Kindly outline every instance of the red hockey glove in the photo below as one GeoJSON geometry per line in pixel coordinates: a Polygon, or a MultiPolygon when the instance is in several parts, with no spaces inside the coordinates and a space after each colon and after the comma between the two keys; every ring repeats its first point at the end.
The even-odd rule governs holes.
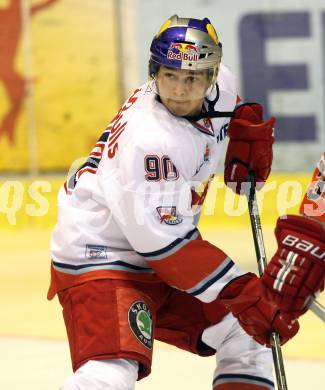
{"type": "Polygon", "coordinates": [[[281,313],[276,303],[271,299],[272,295],[259,278],[255,274],[249,273],[232,280],[221,292],[218,297],[218,301],[224,304],[238,320],[243,329],[257,341],[261,344],[270,347],[270,333],[274,331],[279,333],[282,345],[291,338],[298,332],[299,326],[298,321],[288,313],[281,313]]]}
{"type": "Polygon", "coordinates": [[[324,290],[325,270],[325,227],[320,223],[307,217],[299,216],[289,215],[278,219],[275,231],[278,244],[278,249],[268,265],[262,278],[264,283],[275,295],[275,299],[281,309],[293,313],[298,317],[308,309],[308,304],[314,293],[324,290]]]}
{"type": "Polygon", "coordinates": [[[241,189],[241,185],[247,181],[249,171],[253,171],[255,175],[257,189],[261,188],[268,177],[270,172],[273,158],[272,145],[274,141],[273,130],[275,122],[274,116],[267,121],[263,121],[263,109],[261,105],[256,103],[244,104],[235,110],[235,116],[231,119],[227,133],[230,138],[226,155],[224,177],[225,183],[237,193],[239,194],[241,189]]]}

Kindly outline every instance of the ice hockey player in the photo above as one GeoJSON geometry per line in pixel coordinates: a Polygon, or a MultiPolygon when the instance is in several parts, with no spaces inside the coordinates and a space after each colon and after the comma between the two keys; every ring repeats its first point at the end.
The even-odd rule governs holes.
{"type": "Polygon", "coordinates": [[[148,82],[134,91],[100,137],[88,159],[65,183],[58,195],[59,213],[51,244],[52,259],[49,300],[57,293],[62,306],[69,342],[74,373],[63,385],[62,390],[115,389],[134,390],[135,381],[150,374],[154,338],[202,356],[217,354],[217,365],[213,379],[214,390],[258,390],[273,389],[272,362],[269,346],[269,331],[279,332],[283,344],[296,334],[299,323],[280,311],[260,279],[252,273],[243,274],[234,262],[222,250],[201,238],[197,225],[208,184],[216,170],[228,133],[230,140],[227,152],[225,172],[226,182],[238,183],[233,188],[238,192],[250,169],[254,170],[258,183],[264,183],[271,169],[274,118],[264,121],[260,104],[242,105],[236,108],[237,94],[234,77],[228,68],[221,63],[222,47],[214,28],[208,19],[179,18],[175,15],[166,21],[152,40],[148,82]]]}
{"type": "Polygon", "coordinates": [[[278,219],[275,231],[278,244],[278,249],[268,265],[263,280],[267,287],[275,293],[275,300],[283,310],[298,317],[306,312],[312,299],[320,292],[324,290],[325,274],[325,151],[316,167],[310,184],[300,207],[300,215],[287,215],[278,219]]]}

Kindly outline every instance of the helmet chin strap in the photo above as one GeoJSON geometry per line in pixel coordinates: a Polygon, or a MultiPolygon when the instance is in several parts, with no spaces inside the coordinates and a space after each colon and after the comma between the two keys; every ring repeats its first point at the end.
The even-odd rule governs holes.
{"type": "MultiPolygon", "coordinates": [[[[215,105],[219,99],[220,97],[220,92],[219,87],[217,83],[215,83],[216,91],[216,95],[214,99],[210,100],[206,97],[204,98],[208,105],[208,109],[207,112],[202,112],[197,115],[191,116],[192,117],[186,116],[183,117],[192,121],[197,121],[206,118],[220,118],[227,117],[231,118],[235,115],[233,111],[215,111],[214,109],[215,105]]],[[[212,85],[207,91],[206,95],[207,95],[212,91],[213,85],[212,85]]]]}

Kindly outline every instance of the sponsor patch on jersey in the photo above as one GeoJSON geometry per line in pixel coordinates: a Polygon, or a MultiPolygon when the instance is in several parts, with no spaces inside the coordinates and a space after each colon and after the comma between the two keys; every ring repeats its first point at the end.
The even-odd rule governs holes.
{"type": "Polygon", "coordinates": [[[152,315],[148,307],[144,301],[135,301],[131,306],[128,311],[128,322],[131,329],[133,333],[140,342],[148,349],[152,349],[153,343],[153,328],[152,315]]]}
{"type": "Polygon", "coordinates": [[[183,220],[178,214],[177,216],[176,206],[167,206],[169,207],[164,206],[160,206],[156,208],[156,209],[159,215],[160,221],[161,223],[165,223],[169,225],[175,225],[180,224],[183,220]]]}
{"type": "Polygon", "coordinates": [[[107,246],[97,245],[93,245],[87,244],[86,247],[86,253],[85,255],[87,259],[107,259],[107,252],[108,248],[107,246]]]}

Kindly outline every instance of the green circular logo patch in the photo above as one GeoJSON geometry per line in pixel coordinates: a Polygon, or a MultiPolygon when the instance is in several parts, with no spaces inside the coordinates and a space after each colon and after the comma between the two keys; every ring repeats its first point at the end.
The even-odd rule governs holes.
{"type": "Polygon", "coordinates": [[[135,301],[131,306],[128,312],[128,319],[129,325],[132,331],[137,338],[146,348],[151,349],[153,344],[152,335],[152,316],[150,311],[147,305],[142,301],[135,301]]]}

